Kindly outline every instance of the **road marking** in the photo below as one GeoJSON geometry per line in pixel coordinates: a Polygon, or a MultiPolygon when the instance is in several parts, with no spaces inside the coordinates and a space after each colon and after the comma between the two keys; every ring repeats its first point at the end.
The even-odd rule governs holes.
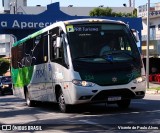
{"type": "MultiPolygon", "coordinates": [[[[123,115],[134,114],[147,113],[160,113],[160,110],[155,110],[151,111],[147,111],[135,112],[131,112],[121,113],[107,114],[103,113],[105,114],[98,114],[98,117],[99,116],[103,116],[101,115],[106,116],[110,116],[123,115]]],[[[87,116],[97,116],[97,115],[84,115],[87,116]]]]}
{"type": "Polygon", "coordinates": [[[156,112],[160,112],[160,110],[155,110],[153,111],[144,111],[150,113],[156,112]]]}
{"type": "MultiPolygon", "coordinates": [[[[129,114],[134,114],[147,113],[160,113],[160,110],[155,110],[151,111],[147,111],[137,112],[132,112],[124,113],[120,113],[116,114],[117,115],[123,114],[121,115],[126,114],[124,115],[129,114]]],[[[115,114],[110,114],[111,115],[115,115],[115,114]]]]}
{"type": "MultiPolygon", "coordinates": [[[[102,125],[99,123],[94,122],[87,120],[78,120],[81,122],[88,124],[93,125],[97,127],[98,127],[105,129],[109,129],[107,127],[102,125]]],[[[160,113],[160,110],[153,110],[155,111],[150,111],[138,112],[134,112],[124,113],[112,114],[105,114],[108,115],[120,115],[120,114],[124,115],[125,114],[125,115],[128,114],[134,114],[145,113],[143,112],[148,113],[160,113]]],[[[93,116],[91,115],[85,115],[88,116],[93,116]]],[[[105,115],[104,113],[103,115],[105,115]]]]}
{"type": "Polygon", "coordinates": [[[81,122],[88,124],[94,125],[98,125],[99,124],[91,121],[85,120],[78,120],[81,122]]]}
{"type": "Polygon", "coordinates": [[[101,125],[98,123],[86,120],[78,120],[81,122],[88,124],[93,125],[97,127],[103,128],[104,129],[108,129],[108,128],[102,125],[101,125]]]}
{"type": "Polygon", "coordinates": [[[142,104],[148,104],[145,102],[133,102],[131,103],[142,104]]]}

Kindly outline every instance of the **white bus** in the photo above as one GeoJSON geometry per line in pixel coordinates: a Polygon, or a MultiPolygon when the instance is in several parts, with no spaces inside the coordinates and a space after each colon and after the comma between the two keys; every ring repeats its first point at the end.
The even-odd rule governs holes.
{"type": "Polygon", "coordinates": [[[122,108],[128,108],[132,99],[142,99],[145,95],[145,73],[140,54],[136,45],[136,41],[134,35],[126,24],[120,21],[116,21],[104,19],[78,19],[76,20],[72,20],[57,22],[37,32],[32,34],[21,40],[13,44],[11,51],[12,55],[12,68],[11,68],[13,84],[13,94],[19,97],[25,98],[28,106],[34,106],[37,100],[38,101],[58,102],[61,113],[69,111],[71,105],[87,103],[95,103],[100,102],[115,103],[122,108]],[[116,43],[117,49],[108,51],[101,55],[100,52],[102,48],[102,44],[107,43],[113,36],[116,43]]]}

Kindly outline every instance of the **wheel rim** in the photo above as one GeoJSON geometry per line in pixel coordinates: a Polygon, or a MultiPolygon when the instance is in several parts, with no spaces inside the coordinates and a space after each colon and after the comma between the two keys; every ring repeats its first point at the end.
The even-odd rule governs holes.
{"type": "Polygon", "coordinates": [[[61,111],[64,112],[66,108],[64,96],[62,93],[59,98],[59,106],[61,111]]]}

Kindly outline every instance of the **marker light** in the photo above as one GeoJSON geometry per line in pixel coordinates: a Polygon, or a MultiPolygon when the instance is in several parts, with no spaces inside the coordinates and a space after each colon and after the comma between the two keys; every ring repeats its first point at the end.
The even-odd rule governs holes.
{"type": "Polygon", "coordinates": [[[89,19],[89,22],[102,22],[104,20],[100,19],[89,19]]]}

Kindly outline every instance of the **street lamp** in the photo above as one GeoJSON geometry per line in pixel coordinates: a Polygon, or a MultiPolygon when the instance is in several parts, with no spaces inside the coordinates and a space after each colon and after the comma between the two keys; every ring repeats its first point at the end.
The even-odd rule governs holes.
{"type": "Polygon", "coordinates": [[[126,7],[127,6],[124,2],[123,6],[126,7]]]}
{"type": "Polygon", "coordinates": [[[16,14],[16,3],[14,1],[13,10],[14,14],[16,14]]]}
{"type": "Polygon", "coordinates": [[[12,2],[8,5],[10,5],[10,13],[11,15],[12,6],[12,2]]]}
{"type": "Polygon", "coordinates": [[[16,14],[17,11],[17,2],[13,2],[13,3],[11,2],[9,5],[10,6],[10,14],[11,14],[11,9],[13,11],[13,14],[16,14]],[[12,8],[13,7],[13,8],[12,8]],[[13,9],[13,10],[12,9],[13,9]]]}
{"type": "Polygon", "coordinates": [[[147,6],[148,4],[147,9],[147,44],[146,57],[146,84],[147,90],[149,87],[149,47],[150,33],[150,28],[149,24],[150,26],[150,21],[149,17],[150,13],[150,0],[148,0],[148,2],[147,6]]]}
{"type": "Polygon", "coordinates": [[[104,5],[100,5],[99,7],[104,7],[104,5]]]}

